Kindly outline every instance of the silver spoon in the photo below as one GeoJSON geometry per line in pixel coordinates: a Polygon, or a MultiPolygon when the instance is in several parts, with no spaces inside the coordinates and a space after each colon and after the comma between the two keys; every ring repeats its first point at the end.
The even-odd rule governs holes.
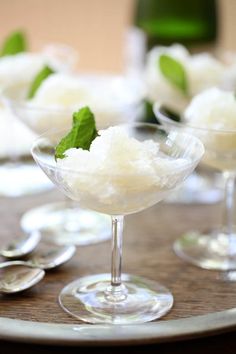
{"type": "Polygon", "coordinates": [[[15,265],[13,260],[12,262],[7,262],[0,264],[0,293],[11,294],[23,291],[30,288],[38,283],[45,275],[45,271],[41,269],[31,267],[27,265],[23,264],[16,264],[15,265]]]}
{"type": "Polygon", "coordinates": [[[11,264],[18,264],[27,265],[31,267],[39,268],[47,270],[52,269],[58,267],[63,264],[70,260],[76,251],[76,247],[73,245],[65,245],[61,246],[47,243],[41,243],[37,248],[25,261],[12,261],[11,264]]]}
{"type": "Polygon", "coordinates": [[[40,233],[37,231],[33,231],[30,235],[26,236],[21,236],[11,241],[7,245],[0,249],[0,255],[1,255],[6,258],[11,259],[21,258],[24,257],[29,254],[35,249],[39,242],[41,237],[40,233]]]}

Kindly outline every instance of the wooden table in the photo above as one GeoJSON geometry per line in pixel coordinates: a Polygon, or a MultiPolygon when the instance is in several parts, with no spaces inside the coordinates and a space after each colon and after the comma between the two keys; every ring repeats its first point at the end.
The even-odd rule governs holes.
{"type": "MultiPolygon", "coordinates": [[[[187,230],[198,228],[204,230],[217,223],[219,215],[219,205],[200,205],[185,206],[162,203],[138,214],[127,217],[125,228],[123,271],[147,277],[162,282],[172,291],[175,299],[175,304],[172,310],[163,320],[175,319],[213,312],[236,307],[236,283],[223,281],[218,272],[202,270],[187,264],[175,256],[172,250],[172,241],[187,230]]],[[[1,297],[0,316],[33,321],[64,323],[80,323],[60,309],[57,302],[57,295],[63,286],[77,277],[84,275],[102,272],[109,272],[110,266],[110,246],[109,242],[78,249],[75,257],[61,269],[47,273],[46,278],[34,288],[24,294],[10,297],[1,297]]],[[[1,226],[0,238],[13,236],[20,232],[19,220],[22,213],[29,209],[50,201],[61,200],[62,196],[55,191],[51,193],[15,199],[2,198],[0,204],[1,226]]],[[[236,338],[234,333],[207,338],[175,343],[170,343],[136,347],[136,353],[147,351],[153,353],[159,348],[168,353],[197,353],[203,348],[216,352],[223,351],[229,353],[236,352],[236,338]]],[[[47,353],[51,353],[52,348],[26,344],[18,344],[1,342],[0,353],[47,353]]],[[[71,348],[55,348],[59,354],[69,350],[73,354],[76,349],[71,348]]],[[[88,348],[83,348],[84,353],[91,352],[88,348]]],[[[108,352],[108,349],[100,349],[95,351],[108,352]]]]}

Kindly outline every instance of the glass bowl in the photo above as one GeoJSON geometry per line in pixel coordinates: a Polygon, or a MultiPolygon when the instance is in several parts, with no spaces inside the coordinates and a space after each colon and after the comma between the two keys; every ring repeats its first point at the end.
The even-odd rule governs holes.
{"type": "MultiPolygon", "coordinates": [[[[163,316],[173,306],[173,297],[169,290],[159,283],[135,275],[121,274],[122,242],[124,216],[141,211],[155,204],[169,195],[172,190],[186,179],[194,169],[204,153],[203,145],[198,139],[190,135],[176,131],[170,131],[157,125],[133,123],[122,126],[130,137],[142,142],[150,141],[159,144],[159,152],[155,152],[155,158],[162,157],[165,162],[162,169],[160,163],[153,176],[146,172],[127,172],[127,168],[119,169],[119,173],[113,173],[114,169],[100,170],[88,173],[86,164],[78,170],[63,167],[56,162],[54,157],[55,147],[61,136],[65,136],[65,131],[48,132],[37,139],[32,148],[32,154],[35,160],[52,182],[67,196],[86,208],[110,215],[112,222],[112,235],[111,274],[100,274],[90,275],[76,280],[65,287],[58,298],[63,309],[72,315],[86,322],[97,323],[125,324],[146,322],[163,316]],[[165,163],[171,163],[171,168],[165,169],[165,163]]],[[[146,155],[142,155],[143,167],[148,160],[146,155]]],[[[115,165],[117,160],[108,161],[115,165]]],[[[129,163],[133,163],[132,158],[129,163]]]]}
{"type": "Polygon", "coordinates": [[[189,262],[202,268],[217,270],[227,270],[236,269],[236,237],[234,221],[234,191],[236,168],[236,130],[213,129],[199,128],[186,123],[173,121],[157,102],[154,106],[154,111],[159,122],[168,129],[182,131],[193,135],[199,138],[205,146],[205,153],[201,162],[208,167],[216,169],[221,172],[225,182],[224,210],[222,214],[222,219],[217,226],[206,232],[195,230],[188,232],[178,239],[174,244],[174,249],[177,255],[189,262]]]}
{"type": "MultiPolygon", "coordinates": [[[[47,204],[27,211],[21,218],[21,226],[24,231],[31,232],[35,230],[39,230],[43,237],[49,238],[54,242],[60,244],[67,244],[86,245],[107,240],[110,236],[109,227],[109,222],[106,216],[86,209],[80,209],[69,200],[47,204]]],[[[105,128],[111,125],[134,121],[139,118],[143,110],[143,106],[141,102],[143,95],[143,90],[141,86],[136,86],[136,81],[120,76],[108,75],[99,75],[86,74],[82,75],[77,75],[78,79],[89,93],[93,89],[94,96],[104,98],[99,102],[94,102],[94,111],[98,129],[105,128]]],[[[75,105],[67,107],[57,104],[49,104],[44,106],[40,106],[30,101],[25,99],[27,90],[20,89],[16,87],[7,88],[4,93],[7,103],[15,116],[36,134],[41,134],[52,128],[61,129],[69,129],[71,126],[73,112],[87,104],[86,97],[75,105]]]]}

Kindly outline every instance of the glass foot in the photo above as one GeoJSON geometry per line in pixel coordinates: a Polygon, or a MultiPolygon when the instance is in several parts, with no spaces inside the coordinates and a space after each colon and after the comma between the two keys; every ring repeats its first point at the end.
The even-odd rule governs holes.
{"type": "Polygon", "coordinates": [[[107,289],[110,284],[111,275],[107,274],[99,274],[81,278],[71,283],[64,288],[59,295],[59,302],[62,308],[71,315],[86,322],[93,323],[128,324],[141,323],[154,320],[163,316],[170,310],[173,305],[173,297],[169,290],[156,282],[139,277],[126,274],[122,274],[123,285],[126,289],[125,296],[115,302],[111,300],[107,294],[107,289]]]}
{"type": "Polygon", "coordinates": [[[21,228],[26,232],[30,232],[34,230],[40,230],[42,238],[48,239],[52,242],[62,245],[71,244],[82,246],[102,242],[111,238],[111,222],[109,216],[88,210],[75,207],[73,203],[64,201],[66,202],[61,202],[48,204],[30,210],[23,215],[21,221],[21,228]]]}
{"type": "Polygon", "coordinates": [[[0,165],[0,196],[11,197],[18,197],[26,195],[30,195],[43,192],[53,188],[52,182],[45,176],[37,165],[32,161],[23,163],[21,162],[18,163],[10,162],[0,165]]]}
{"type": "Polygon", "coordinates": [[[216,181],[216,177],[210,176],[202,176],[198,173],[194,172],[187,178],[185,182],[166,199],[166,202],[170,203],[193,204],[213,204],[218,202],[223,199],[223,193],[222,188],[219,187],[220,181],[216,181]]]}
{"type": "Polygon", "coordinates": [[[197,266],[205,269],[216,270],[220,270],[224,271],[236,269],[236,234],[228,235],[221,232],[211,232],[208,234],[201,234],[197,232],[189,232],[184,235],[174,243],[174,250],[177,255],[184,260],[197,266]]]}

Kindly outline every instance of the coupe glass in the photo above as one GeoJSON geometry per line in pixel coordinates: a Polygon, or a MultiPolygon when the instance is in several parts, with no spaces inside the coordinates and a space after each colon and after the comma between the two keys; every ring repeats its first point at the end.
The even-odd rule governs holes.
{"type": "Polygon", "coordinates": [[[34,141],[35,137],[30,130],[17,120],[9,109],[0,98],[0,196],[9,197],[17,197],[44,192],[53,188],[53,184],[45,178],[39,168],[34,163],[30,155],[29,156],[30,147],[34,141]]]}
{"type": "Polygon", "coordinates": [[[187,261],[202,268],[217,270],[227,270],[236,269],[236,236],[234,226],[234,195],[236,167],[236,130],[211,129],[199,128],[185,123],[173,121],[165,112],[157,102],[154,106],[154,111],[159,122],[169,129],[181,131],[191,134],[199,138],[205,146],[205,152],[202,163],[209,167],[213,167],[221,172],[225,181],[224,208],[221,222],[218,223],[220,225],[206,233],[198,231],[192,231],[188,232],[178,239],[174,244],[174,250],[178,256],[187,261]]]}
{"type": "Polygon", "coordinates": [[[140,141],[152,140],[160,144],[160,151],[159,155],[175,163],[173,169],[168,169],[168,174],[161,169],[157,172],[158,183],[148,183],[142,175],[128,174],[122,172],[118,175],[112,174],[112,169],[107,176],[98,172],[92,175],[76,170],[58,167],[54,157],[55,146],[58,141],[58,136],[66,133],[62,132],[47,133],[37,139],[32,148],[32,154],[35,160],[45,173],[62,192],[72,199],[79,202],[83,206],[111,216],[112,224],[111,274],[98,274],[86,276],[78,279],[66,286],[59,295],[59,302],[63,309],[72,315],[86,322],[95,323],[106,323],[119,324],[140,323],[156,319],[164,315],[172,307],[173,301],[172,294],[163,286],[155,281],[146,279],[135,275],[121,274],[122,243],[123,223],[124,216],[141,211],[155,204],[164,198],[192,172],[202,156],[204,151],[202,143],[195,137],[182,133],[167,130],[151,124],[134,123],[123,126],[130,136],[140,141]],[[179,158],[186,159],[184,164],[177,164],[179,158]]]}
{"type": "MultiPolygon", "coordinates": [[[[28,75],[19,75],[19,70],[12,68],[18,73],[17,80],[13,80],[10,84],[3,86],[0,82],[0,125],[1,129],[0,156],[0,196],[15,197],[45,192],[52,189],[53,184],[45,178],[40,170],[35,164],[30,155],[30,148],[35,138],[34,134],[12,114],[4,97],[4,92],[12,87],[19,92],[25,93],[28,89],[30,84],[28,75]]],[[[53,43],[43,46],[39,53],[44,60],[60,72],[72,72],[78,59],[78,53],[71,47],[67,45],[59,43],[53,43]]]]}
{"type": "MultiPolygon", "coordinates": [[[[42,236],[48,237],[56,243],[61,244],[74,244],[82,246],[100,242],[107,240],[110,236],[109,228],[110,222],[109,218],[105,215],[90,210],[80,209],[69,200],[65,199],[64,201],[47,204],[27,211],[22,217],[21,222],[22,229],[26,232],[31,232],[35,230],[40,230],[42,236]]],[[[128,120],[132,121],[138,118],[142,111],[141,99],[143,94],[142,87],[136,87],[135,82],[119,76],[107,75],[79,75],[77,79],[85,85],[87,89],[91,88],[97,92],[97,98],[109,91],[110,101],[106,110],[101,103],[94,109],[97,119],[97,124],[98,128],[105,128],[112,124],[120,124],[128,120]]],[[[59,130],[69,128],[71,125],[73,112],[78,110],[82,106],[86,105],[86,100],[83,104],[79,103],[76,107],[66,107],[55,105],[41,107],[23,99],[26,95],[22,87],[20,91],[16,88],[10,88],[4,92],[7,101],[14,114],[32,130],[35,134],[41,134],[53,127],[59,130]]]]}

